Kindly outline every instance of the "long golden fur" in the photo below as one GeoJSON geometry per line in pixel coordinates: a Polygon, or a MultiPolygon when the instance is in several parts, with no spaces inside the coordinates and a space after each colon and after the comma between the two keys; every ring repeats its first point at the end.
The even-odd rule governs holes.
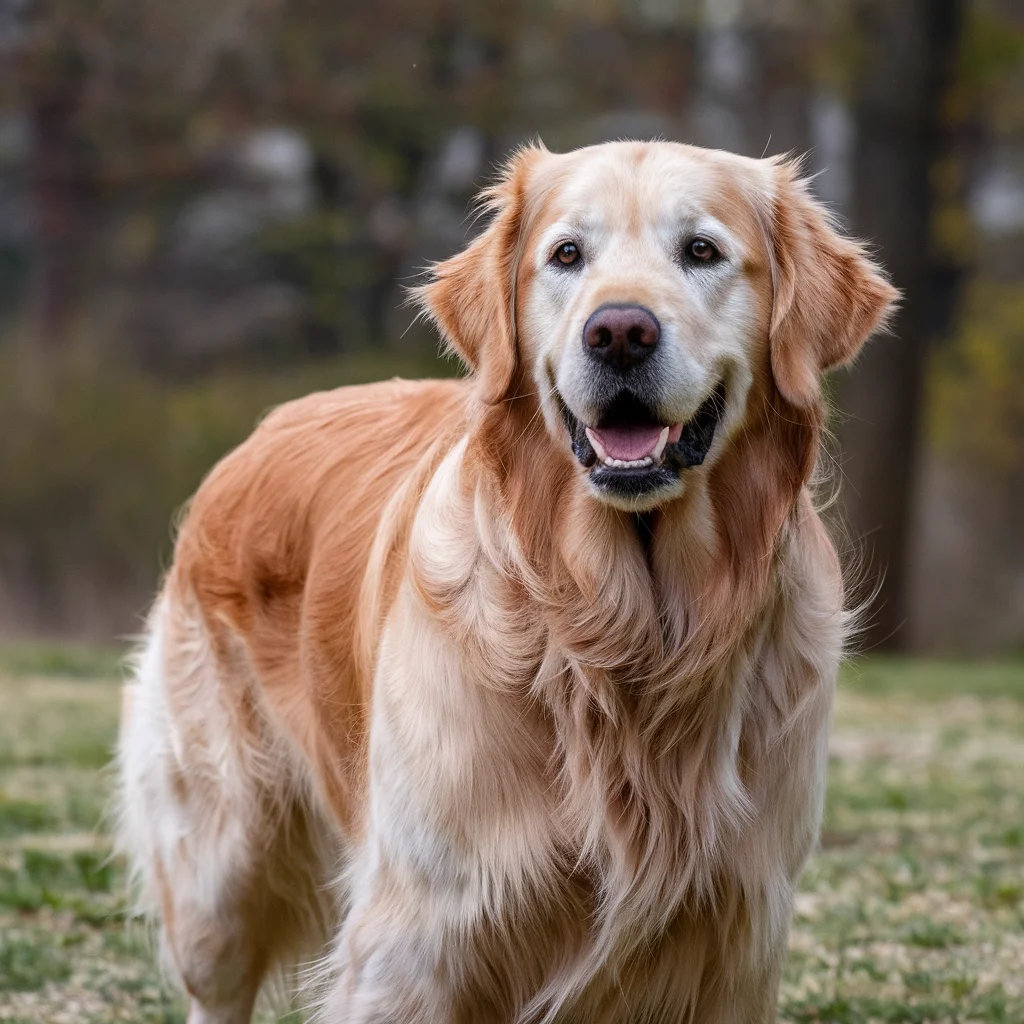
{"type": "Polygon", "coordinates": [[[491,224],[466,250],[436,268],[418,298],[472,374],[463,381],[389,382],[314,395],[280,408],[212,472],[192,502],[126,698],[121,741],[121,843],[136,870],[145,908],[159,918],[166,962],[190,994],[190,1024],[243,1024],[267,973],[320,956],[314,984],[322,1019],[330,1024],[531,1022],[761,1024],[772,1021],[796,879],[816,839],[822,806],[829,707],[845,634],[841,567],[808,493],[823,421],[820,374],[851,359],[884,318],[896,294],[857,245],[836,232],[790,161],[758,161],[666,143],[616,143],[558,156],[534,146],[518,153],[485,198],[491,224]],[[589,416],[580,323],[607,302],[643,303],[663,322],[666,423],[685,421],[719,379],[729,395],[703,465],[691,465],[651,497],[605,496],[573,455],[565,415],[589,416]],[[720,235],[723,260],[710,276],[664,252],[676,219],[720,235]],[[594,259],[572,278],[547,259],[568,222],[594,259]]]}

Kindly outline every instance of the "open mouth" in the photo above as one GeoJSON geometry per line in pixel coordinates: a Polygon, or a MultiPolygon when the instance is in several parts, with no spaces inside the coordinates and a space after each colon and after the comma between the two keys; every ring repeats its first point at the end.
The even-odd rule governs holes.
{"type": "Polygon", "coordinates": [[[630,391],[621,391],[592,426],[581,423],[563,404],[562,409],[572,442],[572,449],[580,464],[591,470],[593,483],[609,490],[623,491],[636,495],[676,479],[680,471],[703,463],[713,441],[716,428],[725,408],[725,387],[722,381],[690,420],[684,423],[666,424],[660,421],[654,411],[630,391]]]}

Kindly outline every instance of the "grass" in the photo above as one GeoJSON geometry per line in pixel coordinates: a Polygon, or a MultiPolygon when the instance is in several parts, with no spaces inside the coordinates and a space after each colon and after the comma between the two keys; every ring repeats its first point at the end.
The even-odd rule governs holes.
{"type": "Polygon", "coordinates": [[[833,735],[827,808],[821,849],[802,880],[782,998],[783,1019],[818,1024],[1024,1022],[1024,664],[975,665],[874,659],[852,667],[841,686],[833,735]]]}
{"type": "MultiPolygon", "coordinates": [[[[870,659],[847,671],[840,690],[833,738],[827,813],[821,847],[802,881],[779,1010],[785,1024],[1018,1024],[1024,1020],[1024,663],[982,665],[870,659]]],[[[20,646],[0,650],[0,1022],[183,1024],[184,1005],[156,971],[147,934],[125,922],[122,866],[108,858],[109,845],[100,825],[109,779],[104,770],[115,734],[118,699],[115,655],[108,651],[20,646]]]]}

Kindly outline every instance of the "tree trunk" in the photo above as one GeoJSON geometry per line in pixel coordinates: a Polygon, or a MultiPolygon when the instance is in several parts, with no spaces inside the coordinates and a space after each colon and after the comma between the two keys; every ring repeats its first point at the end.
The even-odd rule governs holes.
{"type": "Polygon", "coordinates": [[[35,219],[34,237],[35,243],[32,305],[34,337],[44,350],[53,351],[64,343],[68,318],[77,298],[90,212],[91,178],[88,155],[79,134],[76,122],[85,86],[85,63],[75,43],[61,38],[40,54],[32,54],[26,84],[31,121],[30,181],[35,219]]]}
{"type": "Polygon", "coordinates": [[[891,334],[870,344],[854,370],[841,384],[840,406],[847,418],[841,425],[844,510],[855,543],[863,546],[869,587],[878,587],[863,642],[868,649],[905,647],[908,606],[908,542],[915,482],[923,385],[930,329],[935,326],[928,309],[931,274],[930,233],[933,196],[930,171],[949,145],[941,107],[954,67],[963,14],[963,0],[871,0],[862,7],[865,50],[854,101],[855,120],[853,222],[856,233],[869,240],[904,296],[891,334]]]}

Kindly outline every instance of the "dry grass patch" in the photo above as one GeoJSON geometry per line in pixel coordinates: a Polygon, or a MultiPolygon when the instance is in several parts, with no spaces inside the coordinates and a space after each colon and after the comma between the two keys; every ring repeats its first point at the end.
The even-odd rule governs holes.
{"type": "MultiPolygon", "coordinates": [[[[801,884],[780,1011],[786,1024],[1015,1024],[1024,1020],[1024,664],[981,666],[869,660],[847,675],[837,706],[824,843],[801,884]]],[[[116,728],[118,689],[112,659],[105,652],[20,648],[0,650],[0,1022],[7,1024],[109,1024],[114,1021],[184,1024],[183,1004],[158,975],[146,931],[126,922],[122,866],[108,859],[109,844],[100,823],[110,781],[105,771],[116,728]]]]}

